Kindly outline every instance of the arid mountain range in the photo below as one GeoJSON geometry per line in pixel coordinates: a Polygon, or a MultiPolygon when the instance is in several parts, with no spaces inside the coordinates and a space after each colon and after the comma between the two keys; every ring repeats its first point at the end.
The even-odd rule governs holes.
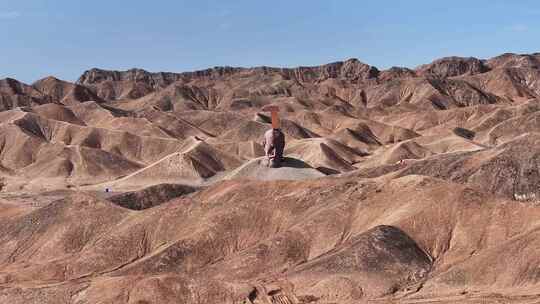
{"type": "Polygon", "coordinates": [[[91,68],[74,83],[48,77],[28,85],[13,79],[0,79],[0,303],[88,304],[207,303],[289,304],[372,303],[538,303],[540,299],[540,60],[540,53],[527,55],[505,54],[489,59],[447,57],[413,69],[394,67],[384,71],[354,59],[312,67],[283,68],[265,67],[246,68],[220,67],[187,73],[152,73],[139,69],[118,72],[91,68]],[[285,162],[281,168],[264,167],[263,133],[271,128],[270,115],[261,108],[277,104],[286,141],[285,162]]]}

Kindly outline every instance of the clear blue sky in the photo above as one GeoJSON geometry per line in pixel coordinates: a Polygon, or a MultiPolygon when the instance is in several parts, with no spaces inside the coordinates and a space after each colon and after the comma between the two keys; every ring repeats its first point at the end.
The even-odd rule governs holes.
{"type": "Polygon", "coordinates": [[[523,1],[481,0],[426,1],[296,0],[181,1],[163,0],[144,1],[104,0],[83,1],[79,0],[0,0],[0,78],[13,77],[28,83],[49,75],[73,81],[85,70],[94,67],[109,69],[126,69],[137,67],[153,71],[186,71],[221,65],[244,66],[284,66],[315,65],[354,57],[380,68],[387,68],[395,65],[411,67],[448,55],[488,57],[507,52],[525,53],[540,52],[540,1],[534,0],[523,1]]]}

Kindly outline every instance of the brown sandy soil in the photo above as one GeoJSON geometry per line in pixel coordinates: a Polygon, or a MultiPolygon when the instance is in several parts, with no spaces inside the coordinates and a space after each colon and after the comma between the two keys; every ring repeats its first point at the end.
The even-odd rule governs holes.
{"type": "Polygon", "coordinates": [[[88,70],[74,84],[50,76],[29,86],[13,79],[0,80],[0,303],[111,303],[249,303],[253,304],[408,303],[536,303],[540,302],[540,55],[505,54],[489,59],[447,57],[413,69],[393,68],[383,71],[354,59],[312,67],[282,68],[263,67],[247,68],[220,67],[187,73],[152,73],[138,69],[126,71],[88,70]],[[271,127],[269,114],[262,107],[277,104],[287,144],[281,168],[267,168],[261,143],[264,132],[271,127]]]}

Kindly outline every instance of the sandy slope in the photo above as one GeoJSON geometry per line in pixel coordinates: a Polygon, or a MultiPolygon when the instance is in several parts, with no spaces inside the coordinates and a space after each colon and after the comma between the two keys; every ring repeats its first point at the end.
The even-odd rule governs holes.
{"type": "Polygon", "coordinates": [[[540,129],[540,55],[505,54],[487,60],[456,57],[442,58],[414,70],[396,67],[383,71],[354,59],[313,67],[281,68],[264,67],[248,68],[221,67],[186,73],[151,73],[138,69],[124,71],[88,70],[76,84],[49,77],[28,86],[14,79],[0,80],[0,303],[127,303],[282,303],[537,303],[540,299],[539,273],[540,129]],[[286,160],[280,168],[267,168],[261,138],[270,125],[269,115],[261,109],[270,104],[280,106],[283,130],[287,139],[286,160]]]}

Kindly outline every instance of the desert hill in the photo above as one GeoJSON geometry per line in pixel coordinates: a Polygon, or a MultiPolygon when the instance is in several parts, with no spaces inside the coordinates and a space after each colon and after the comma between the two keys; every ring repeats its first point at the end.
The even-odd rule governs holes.
{"type": "Polygon", "coordinates": [[[447,57],[414,68],[392,67],[386,71],[354,59],[310,67],[283,68],[267,67],[218,67],[192,72],[109,71],[95,68],[84,72],[75,83],[48,76],[30,85],[9,78],[0,81],[0,303],[127,303],[278,303],[282,304],[379,303],[537,303],[540,299],[538,274],[540,237],[538,230],[540,187],[540,54],[505,54],[493,58],[447,57]],[[263,133],[271,128],[270,114],[262,110],[268,105],[278,105],[286,141],[285,162],[281,168],[267,168],[262,143],[263,133]]]}

